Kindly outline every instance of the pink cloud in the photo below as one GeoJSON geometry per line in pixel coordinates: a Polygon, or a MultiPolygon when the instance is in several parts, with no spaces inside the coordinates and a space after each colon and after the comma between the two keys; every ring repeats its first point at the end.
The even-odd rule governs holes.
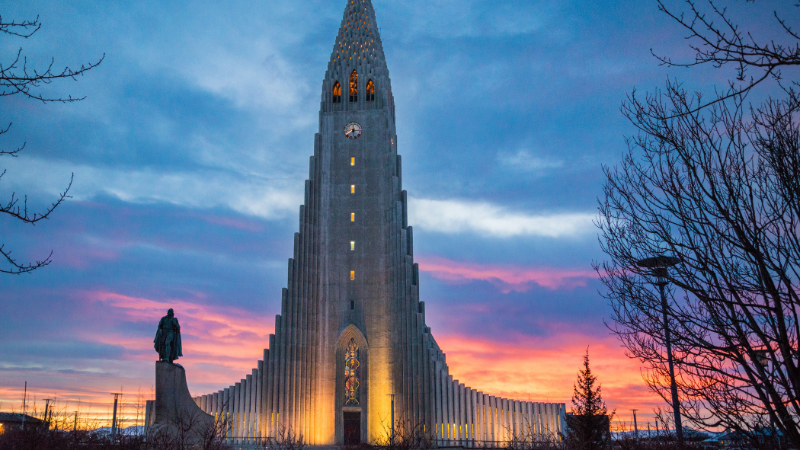
{"type": "Polygon", "coordinates": [[[56,265],[64,265],[78,269],[85,269],[90,266],[90,262],[101,261],[110,261],[119,259],[119,252],[115,250],[107,248],[101,248],[89,244],[83,247],[75,246],[67,250],[54,251],[53,260],[56,265]]]}
{"type": "MultiPolygon", "coordinates": [[[[201,364],[221,366],[225,369],[217,371],[193,370],[193,382],[204,383],[218,383],[226,386],[251,370],[263,354],[263,349],[268,346],[269,336],[274,330],[274,321],[272,317],[226,306],[211,306],[180,299],[164,299],[156,300],[102,291],[89,291],[81,294],[88,300],[103,303],[119,310],[119,317],[124,321],[153,323],[153,334],[159,319],[172,307],[181,323],[184,357],[180,361],[188,370],[201,364]]],[[[140,336],[105,332],[83,331],[81,335],[92,341],[121,346],[135,354],[141,354],[138,359],[155,359],[151,339],[144,339],[140,336]]]]}
{"type": "Polygon", "coordinates": [[[445,281],[454,282],[465,282],[471,280],[485,280],[499,288],[504,294],[512,291],[525,292],[531,289],[534,284],[551,289],[570,288],[585,286],[588,279],[596,278],[596,273],[591,270],[540,268],[534,268],[505,265],[486,265],[453,261],[438,256],[418,258],[420,270],[431,273],[435,278],[445,281]]]}
{"type": "Polygon", "coordinates": [[[199,218],[202,220],[212,224],[253,232],[258,232],[263,231],[264,226],[256,221],[242,218],[222,217],[208,214],[186,213],[185,215],[189,217],[199,218]]]}

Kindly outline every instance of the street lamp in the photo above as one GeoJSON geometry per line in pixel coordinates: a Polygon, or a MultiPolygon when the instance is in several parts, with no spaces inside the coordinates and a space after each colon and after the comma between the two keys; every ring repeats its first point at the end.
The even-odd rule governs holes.
{"type": "Polygon", "coordinates": [[[683,445],[683,437],[680,413],[680,406],[675,376],[670,334],[668,323],[666,288],[667,283],[668,268],[673,266],[680,262],[679,258],[671,256],[658,256],[640,260],[636,262],[637,266],[644,268],[652,269],[652,273],[656,278],[655,284],[659,287],[661,298],[664,323],[665,340],[670,378],[671,387],[672,403],[676,433],[679,444],[683,445]]]}

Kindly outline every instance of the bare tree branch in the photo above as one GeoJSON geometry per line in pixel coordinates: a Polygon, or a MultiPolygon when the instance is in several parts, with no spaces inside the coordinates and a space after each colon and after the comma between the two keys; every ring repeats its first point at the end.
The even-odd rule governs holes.
{"type": "Polygon", "coordinates": [[[26,264],[20,263],[11,256],[11,251],[4,250],[4,245],[0,244],[0,253],[12,267],[11,269],[4,269],[0,268],[0,273],[11,274],[17,275],[30,272],[37,269],[48,265],[52,262],[51,258],[53,253],[52,251],[44,260],[26,264]]]}
{"type": "Polygon", "coordinates": [[[58,102],[65,103],[83,100],[85,97],[75,98],[71,96],[63,97],[47,97],[32,90],[62,79],[70,79],[75,80],[86,72],[100,65],[106,56],[104,55],[96,62],[83,65],[78,69],[64,68],[59,72],[53,72],[54,58],[44,70],[27,67],[27,58],[22,56],[22,49],[20,48],[17,53],[15,59],[8,64],[0,64],[0,97],[9,96],[20,94],[29,98],[45,102],[58,102]]]}
{"type": "Polygon", "coordinates": [[[3,21],[2,16],[0,16],[0,32],[19,37],[29,38],[41,28],[38,15],[33,21],[28,20],[18,23],[12,20],[10,23],[3,21]]]}
{"type": "MultiPolygon", "coordinates": [[[[23,150],[26,144],[25,142],[21,146],[13,150],[4,150],[0,149],[0,156],[6,155],[14,157],[18,156],[17,154],[23,150]]],[[[4,129],[0,129],[0,135],[4,134],[10,130],[12,123],[8,123],[10,124],[4,129]]],[[[3,176],[0,174],[0,178],[3,176]]]]}
{"type": "MultiPolygon", "coordinates": [[[[20,94],[24,97],[44,102],[60,102],[65,103],[83,100],[86,97],[52,97],[41,93],[37,90],[53,82],[68,79],[77,80],[77,77],[98,66],[104,60],[105,54],[96,62],[82,65],[77,69],[65,67],[59,71],[54,71],[54,57],[45,68],[30,68],[20,48],[9,62],[4,63],[0,62],[0,98],[20,94]]],[[[52,212],[68,198],[68,194],[74,179],[74,174],[72,174],[68,185],[55,201],[43,212],[29,213],[27,202],[27,196],[23,196],[21,205],[16,193],[12,193],[8,202],[0,205],[0,215],[34,225],[39,221],[49,218],[52,212]]],[[[5,21],[0,15],[0,33],[14,37],[31,38],[41,27],[38,17],[34,20],[26,20],[21,22],[5,21]]],[[[15,274],[27,273],[51,263],[52,252],[43,260],[32,263],[21,263],[0,243],[0,253],[10,265],[10,269],[0,269],[0,273],[15,274]]],[[[8,150],[0,150],[0,157],[5,155],[16,157],[26,147],[24,142],[21,146],[8,150]]],[[[0,129],[0,135],[6,134],[12,126],[10,122],[6,129],[0,129]]],[[[4,169],[0,174],[0,179],[7,173],[4,169]]]]}
{"type": "MultiPolygon", "coordinates": [[[[740,27],[732,21],[726,8],[720,8],[713,0],[709,0],[710,14],[703,12],[694,0],[685,0],[691,14],[675,13],[658,0],[658,9],[676,22],[688,32],[686,39],[692,42],[689,47],[695,51],[695,60],[688,62],[675,62],[671,58],[658,55],[651,49],[651,54],[659,60],[662,65],[673,67],[691,67],[703,65],[710,65],[716,69],[732,64],[736,67],[736,79],[741,85],[731,82],[728,91],[723,95],[719,95],[710,103],[701,103],[683,113],[689,114],[748,92],[754,87],[771,78],[780,84],[781,78],[780,68],[800,65],[800,36],[774,11],[774,17],[792,43],[783,44],[772,41],[765,43],[758,42],[749,32],[742,31],[740,27]],[[746,75],[750,68],[760,72],[756,77],[746,75]],[[721,25],[715,24],[715,18],[720,21],[721,25]]],[[[781,86],[793,99],[797,100],[794,93],[781,86]]],[[[795,107],[800,104],[796,102],[795,107]]]]}
{"type": "MultiPolygon", "coordinates": [[[[49,218],[50,214],[68,198],[72,198],[68,194],[74,179],[74,172],[69,183],[65,190],[59,194],[58,199],[42,213],[35,213],[29,215],[27,204],[27,196],[24,197],[22,208],[19,205],[19,199],[15,197],[15,193],[12,193],[11,198],[5,205],[0,204],[0,214],[6,214],[24,222],[30,224],[34,224],[42,220],[49,218]]],[[[0,179],[5,172],[5,171],[0,175],[0,179]]]]}

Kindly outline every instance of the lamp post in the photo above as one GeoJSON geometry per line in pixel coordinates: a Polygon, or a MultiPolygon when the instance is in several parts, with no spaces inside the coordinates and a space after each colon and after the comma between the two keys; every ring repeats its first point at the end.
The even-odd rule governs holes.
{"type": "Polygon", "coordinates": [[[652,269],[652,273],[656,278],[655,284],[659,287],[661,298],[664,323],[665,342],[668,361],[671,389],[672,403],[676,432],[676,436],[679,444],[683,445],[683,436],[680,413],[680,406],[675,376],[670,333],[668,322],[666,291],[668,268],[673,266],[680,262],[679,258],[671,256],[658,256],[640,260],[636,262],[637,266],[644,268],[652,269]]]}
{"type": "Polygon", "coordinates": [[[390,442],[392,446],[394,446],[395,436],[395,394],[388,394],[391,398],[391,431],[390,442]]]}
{"type": "Polygon", "coordinates": [[[114,397],[113,411],[112,422],[112,444],[116,443],[117,427],[117,413],[118,399],[121,397],[122,393],[113,393],[114,397]]]}

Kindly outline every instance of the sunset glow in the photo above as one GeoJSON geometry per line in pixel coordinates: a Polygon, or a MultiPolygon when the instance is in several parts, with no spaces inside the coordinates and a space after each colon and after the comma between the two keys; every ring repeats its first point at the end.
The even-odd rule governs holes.
{"type": "MultiPolygon", "coordinates": [[[[17,96],[1,97],[0,130],[1,151],[24,146],[17,158],[0,157],[0,201],[26,197],[31,213],[46,209],[75,177],[66,201],[36,226],[0,219],[0,244],[25,264],[52,256],[52,264],[28,274],[0,278],[0,411],[20,411],[26,381],[31,408],[42,408],[44,399],[56,399],[61,408],[108,420],[113,393],[124,392],[125,418],[134,417],[137,399],[154,397],[154,338],[159,320],[172,307],[181,325],[183,356],[176,361],[185,368],[192,395],[213,393],[241,380],[262,358],[281,308],[308,183],[311,155],[320,155],[320,91],[345,2],[207,2],[89,2],[83,7],[57,0],[34,0],[4,4],[3,20],[41,19],[42,29],[28,39],[4,35],[6,55],[20,48],[31,66],[76,67],[107,55],[102,64],[72,83],[46,85],[47,92],[86,100],[46,104],[17,96]]],[[[386,179],[408,201],[366,215],[361,203],[391,196],[366,177],[343,180],[337,187],[350,204],[328,213],[350,229],[370,226],[384,213],[404,222],[411,261],[427,325],[446,356],[451,374],[467,386],[498,396],[569,404],[578,371],[587,348],[607,403],[626,422],[635,407],[643,424],[665,403],[645,387],[642,363],[629,357],[609,329],[612,312],[592,264],[606,259],[597,241],[597,201],[603,194],[603,167],[614,167],[626,147],[625,137],[638,133],[618,111],[631,89],[660,85],[669,74],[655,63],[649,49],[676,55],[686,43],[663,38],[675,32],[651,2],[507,1],[420,2],[373,0],[392,83],[391,115],[397,133],[377,135],[386,151],[386,179]]],[[[330,243],[354,258],[377,247],[379,239],[345,235],[330,243]]],[[[366,147],[344,153],[328,167],[355,173],[372,164],[366,147]]],[[[356,267],[335,267],[343,285],[371,283],[369,271],[356,267]]],[[[375,107],[384,107],[384,83],[363,71],[359,80],[375,79],[375,107]]],[[[375,128],[362,120],[360,141],[339,137],[360,146],[375,128]]],[[[323,89],[326,96],[342,90],[329,83],[323,89]]]]}

